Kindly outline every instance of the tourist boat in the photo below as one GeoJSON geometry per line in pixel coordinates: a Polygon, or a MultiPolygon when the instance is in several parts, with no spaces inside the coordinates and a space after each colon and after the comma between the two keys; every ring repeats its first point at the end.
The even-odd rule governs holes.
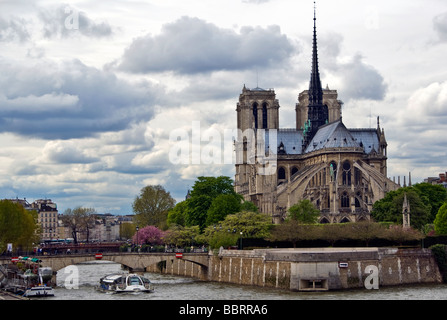
{"type": "Polygon", "coordinates": [[[135,274],[111,274],[113,275],[108,275],[100,279],[100,285],[98,289],[105,292],[118,293],[133,293],[148,292],[152,292],[154,289],[149,279],[139,275],[135,274]]]}
{"type": "MultiPolygon", "coordinates": [[[[39,284],[26,289],[26,290],[23,295],[25,297],[47,297],[54,296],[54,291],[52,287],[46,285],[44,281],[44,277],[48,277],[49,275],[50,279],[52,274],[52,269],[50,268],[39,268],[38,273],[39,284]]],[[[25,277],[29,277],[30,276],[25,273],[25,277]]],[[[31,279],[33,278],[31,275],[31,279]]]]}
{"type": "Polygon", "coordinates": [[[54,292],[53,288],[45,285],[37,285],[39,286],[32,287],[26,290],[23,296],[26,297],[30,298],[31,297],[47,297],[54,296],[54,292]]]}

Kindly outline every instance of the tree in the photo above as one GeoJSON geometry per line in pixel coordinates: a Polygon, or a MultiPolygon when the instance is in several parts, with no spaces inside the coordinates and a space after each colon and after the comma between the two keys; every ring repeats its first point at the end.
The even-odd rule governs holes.
{"type": "Polygon", "coordinates": [[[135,214],[135,220],[136,224],[142,226],[153,225],[162,228],[166,227],[168,211],[174,207],[175,201],[167,191],[161,185],[150,185],[141,189],[140,195],[136,197],[132,205],[133,211],[135,214]]]}
{"type": "Polygon", "coordinates": [[[241,210],[239,211],[246,211],[258,213],[258,209],[256,205],[253,202],[249,201],[244,201],[241,205],[241,210]]]}
{"type": "Polygon", "coordinates": [[[356,240],[364,241],[367,247],[369,246],[369,242],[374,239],[380,238],[384,236],[386,231],[386,227],[382,224],[374,222],[368,221],[359,222],[347,224],[348,234],[348,238],[356,240]]]}
{"type": "Polygon", "coordinates": [[[182,201],[178,203],[173,208],[169,210],[167,220],[167,224],[169,228],[176,225],[181,226],[185,226],[186,220],[186,212],[188,208],[188,206],[187,201],[182,201]]]}
{"type": "Polygon", "coordinates": [[[375,221],[380,222],[392,222],[402,224],[402,212],[404,197],[406,196],[410,204],[411,212],[410,214],[411,218],[411,226],[417,229],[422,229],[424,225],[431,223],[430,219],[431,215],[431,205],[428,203],[424,203],[417,191],[411,187],[407,187],[405,188],[401,188],[395,191],[389,191],[385,197],[374,204],[372,213],[371,214],[375,221]]]}
{"type": "MultiPolygon", "coordinates": [[[[234,197],[241,197],[234,191],[233,182],[229,177],[222,176],[218,177],[204,177],[202,176],[197,179],[190,194],[190,198],[186,200],[187,206],[185,213],[185,226],[191,226],[198,225],[202,231],[207,225],[208,211],[212,204],[214,199],[221,195],[231,195],[234,197]]],[[[209,223],[212,223],[218,217],[212,217],[209,223]]],[[[216,210],[212,213],[217,215],[216,210]]]]}
{"type": "Polygon", "coordinates": [[[6,250],[8,243],[12,243],[13,249],[18,248],[24,250],[30,249],[32,245],[38,241],[38,234],[37,215],[35,211],[29,211],[24,209],[22,205],[8,200],[0,200],[0,253],[6,250]]]}
{"type": "Polygon", "coordinates": [[[309,225],[303,224],[298,221],[294,219],[288,219],[283,223],[279,225],[274,226],[270,236],[267,238],[271,241],[284,241],[291,242],[296,249],[296,245],[299,241],[308,240],[315,240],[319,238],[319,227],[316,225],[309,225]]]}
{"type": "Polygon", "coordinates": [[[142,244],[159,245],[163,243],[163,238],[166,234],[158,228],[154,226],[147,226],[143,228],[142,228],[135,232],[134,236],[132,237],[132,241],[133,243],[141,245],[142,244]]]}
{"type": "Polygon", "coordinates": [[[177,225],[173,225],[166,233],[164,239],[164,243],[175,246],[180,247],[184,247],[184,246],[197,244],[201,242],[200,237],[200,231],[198,226],[188,227],[181,226],[177,225]]]}
{"type": "Polygon", "coordinates": [[[212,200],[212,202],[207,212],[206,225],[210,225],[218,222],[224,220],[227,215],[235,213],[241,211],[242,201],[242,196],[235,194],[220,194],[212,200]]]}
{"type": "Polygon", "coordinates": [[[120,238],[123,239],[131,239],[134,234],[136,227],[133,223],[124,223],[120,224],[120,238]]]}
{"type": "Polygon", "coordinates": [[[413,186],[414,190],[418,192],[421,198],[427,206],[429,204],[431,207],[430,218],[430,222],[434,221],[438,212],[440,208],[447,200],[447,189],[440,185],[434,185],[427,183],[420,183],[413,186]]]}
{"type": "Polygon", "coordinates": [[[224,176],[214,177],[206,177],[202,176],[197,179],[194,185],[191,192],[191,198],[200,195],[205,195],[214,198],[221,194],[235,194],[233,185],[233,181],[228,177],[224,176]]]}
{"type": "Polygon", "coordinates": [[[62,221],[65,227],[68,227],[70,230],[75,244],[79,243],[78,242],[78,234],[84,232],[86,233],[86,237],[87,243],[89,240],[89,230],[93,227],[94,219],[94,214],[96,213],[95,209],[91,208],[86,208],[78,207],[73,210],[69,208],[65,210],[62,216],[62,221]]]}
{"type": "Polygon", "coordinates": [[[391,225],[385,234],[385,238],[389,240],[394,241],[402,245],[404,242],[409,241],[421,240],[423,237],[422,233],[417,230],[413,228],[405,228],[401,225],[391,225]]]}
{"type": "Polygon", "coordinates": [[[348,224],[325,224],[323,225],[319,225],[319,238],[326,241],[330,243],[330,246],[334,246],[335,242],[349,238],[348,231],[347,233],[347,228],[348,224]]]}
{"type": "Polygon", "coordinates": [[[434,221],[434,226],[436,234],[440,235],[444,235],[447,234],[447,203],[443,204],[438,211],[438,212],[434,221]]]}
{"type": "Polygon", "coordinates": [[[265,214],[245,211],[226,216],[225,219],[217,224],[208,226],[204,231],[204,236],[205,238],[212,248],[218,248],[214,246],[220,243],[236,243],[238,239],[245,238],[265,238],[270,235],[270,230],[272,225],[270,217],[265,214]]]}
{"type": "Polygon", "coordinates": [[[289,208],[289,218],[293,219],[300,223],[306,224],[310,224],[317,223],[320,212],[312,203],[311,201],[305,199],[289,208]]]}

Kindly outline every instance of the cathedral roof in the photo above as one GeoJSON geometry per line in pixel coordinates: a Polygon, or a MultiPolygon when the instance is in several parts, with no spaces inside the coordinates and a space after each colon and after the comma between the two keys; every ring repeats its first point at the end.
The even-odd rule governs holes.
{"type": "Polygon", "coordinates": [[[269,139],[273,131],[266,131],[266,138],[265,142],[266,146],[266,150],[271,150],[275,153],[281,153],[286,154],[297,155],[302,153],[302,148],[303,134],[301,130],[289,129],[280,129],[276,131],[276,145],[274,145],[274,141],[271,141],[272,143],[269,142],[275,138],[269,139]],[[283,149],[283,152],[280,152],[280,145],[283,149]]]}
{"type": "MultiPolygon", "coordinates": [[[[341,120],[339,120],[320,127],[315,136],[303,153],[307,153],[327,148],[341,148],[345,147],[350,148],[363,148],[365,154],[369,154],[380,149],[380,142],[376,129],[347,129],[341,120]]],[[[302,150],[303,136],[303,131],[294,129],[281,129],[277,130],[266,130],[265,141],[265,146],[266,150],[270,150],[275,153],[280,154],[296,155],[303,154],[302,150]],[[272,136],[274,131],[276,136],[272,136]]]]}
{"type": "Polygon", "coordinates": [[[315,135],[307,147],[305,153],[311,152],[326,148],[343,148],[341,147],[355,148],[353,147],[359,148],[361,147],[360,143],[355,139],[351,133],[345,126],[341,120],[339,120],[320,127],[315,135]]]}

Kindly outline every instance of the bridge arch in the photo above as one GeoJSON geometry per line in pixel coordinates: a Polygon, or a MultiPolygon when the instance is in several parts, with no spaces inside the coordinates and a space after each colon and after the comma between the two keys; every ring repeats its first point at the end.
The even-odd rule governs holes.
{"type": "MultiPolygon", "coordinates": [[[[182,259],[177,259],[174,253],[103,253],[101,261],[109,261],[121,264],[129,269],[129,270],[137,272],[143,272],[154,266],[164,262],[166,266],[169,265],[172,270],[172,265],[181,261],[197,265],[201,270],[202,273],[207,271],[208,265],[208,255],[203,253],[201,254],[185,254],[182,259]]],[[[42,266],[51,267],[54,273],[68,266],[97,260],[94,254],[75,254],[71,255],[43,256],[40,258],[42,261],[42,266]]]]}

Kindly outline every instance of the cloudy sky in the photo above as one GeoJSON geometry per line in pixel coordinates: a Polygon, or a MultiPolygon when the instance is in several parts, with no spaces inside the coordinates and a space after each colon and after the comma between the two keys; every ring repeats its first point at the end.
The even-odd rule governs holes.
{"type": "MultiPolygon", "coordinates": [[[[295,127],[294,109],[298,94],[308,88],[311,65],[311,41],[313,26],[313,0],[207,0],[101,1],[85,0],[61,2],[52,0],[0,0],[0,198],[53,199],[61,212],[79,206],[94,207],[99,213],[130,214],[133,200],[145,185],[161,184],[180,202],[199,175],[226,175],[234,178],[234,165],[225,163],[224,158],[232,149],[224,143],[224,131],[236,127],[235,107],[244,84],[248,87],[274,88],[280,103],[280,127],[295,127]],[[171,151],[178,145],[178,133],[194,145],[194,127],[206,146],[222,145],[221,160],[173,164],[171,151]]],[[[447,61],[447,5],[445,0],[337,1],[319,0],[317,4],[319,59],[323,85],[338,90],[340,99],[344,101],[343,120],[347,127],[376,127],[376,117],[380,117],[388,141],[389,177],[405,176],[411,171],[414,183],[447,170],[447,61]]]]}

